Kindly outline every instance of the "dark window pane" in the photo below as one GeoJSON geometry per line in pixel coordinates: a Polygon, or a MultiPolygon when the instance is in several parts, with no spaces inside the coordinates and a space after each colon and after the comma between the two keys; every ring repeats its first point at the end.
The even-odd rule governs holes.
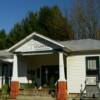
{"type": "Polygon", "coordinates": [[[86,74],[89,75],[98,75],[99,73],[99,57],[95,56],[96,57],[86,57],[86,69],[87,67],[86,74]]]}

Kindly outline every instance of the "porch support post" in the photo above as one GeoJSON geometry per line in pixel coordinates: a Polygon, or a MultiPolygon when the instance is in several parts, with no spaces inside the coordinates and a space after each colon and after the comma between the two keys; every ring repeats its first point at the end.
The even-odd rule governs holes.
{"type": "Polygon", "coordinates": [[[18,58],[17,54],[14,54],[13,68],[12,73],[11,87],[10,95],[12,98],[16,98],[17,95],[18,97],[19,90],[19,86],[18,73],[18,58]]]}
{"type": "Polygon", "coordinates": [[[67,82],[65,78],[64,64],[64,61],[63,52],[59,52],[59,79],[57,85],[57,100],[66,100],[67,98],[67,82]]]}
{"type": "Polygon", "coordinates": [[[42,89],[42,75],[41,70],[42,72],[41,68],[42,69],[40,65],[40,85],[39,89],[42,89]]]}

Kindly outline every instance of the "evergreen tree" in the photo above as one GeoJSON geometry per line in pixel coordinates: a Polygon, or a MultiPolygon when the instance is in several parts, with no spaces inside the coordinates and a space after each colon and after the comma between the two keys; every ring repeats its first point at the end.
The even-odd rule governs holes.
{"type": "Polygon", "coordinates": [[[5,49],[6,47],[6,34],[4,29],[3,29],[1,30],[0,31],[0,49],[5,49]]]}
{"type": "Polygon", "coordinates": [[[23,19],[22,20],[21,22],[16,23],[9,33],[10,34],[6,34],[4,30],[0,31],[0,45],[1,43],[0,49],[8,48],[12,46],[16,43],[18,42],[25,37],[35,31],[36,32],[37,32],[53,39],[58,40],[67,40],[72,39],[74,38],[74,34],[72,34],[71,26],[66,18],[62,13],[60,9],[56,6],[52,7],[42,7],[39,11],[35,13],[33,12],[29,12],[27,16],[23,19]]]}
{"type": "Polygon", "coordinates": [[[45,7],[41,8],[40,13],[39,11],[38,23],[40,27],[40,33],[41,33],[53,39],[58,40],[64,40],[73,39],[73,35],[71,38],[72,30],[71,32],[71,27],[68,23],[68,22],[64,16],[62,14],[60,10],[57,6],[55,6],[51,8],[47,7],[45,7]]]}

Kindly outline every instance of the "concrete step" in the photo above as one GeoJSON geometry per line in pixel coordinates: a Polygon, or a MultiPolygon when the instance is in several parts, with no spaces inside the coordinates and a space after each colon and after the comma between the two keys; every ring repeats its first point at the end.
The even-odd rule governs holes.
{"type": "Polygon", "coordinates": [[[50,96],[21,96],[21,95],[17,97],[16,100],[55,100],[57,99],[50,96]]]}
{"type": "Polygon", "coordinates": [[[31,96],[50,96],[49,91],[48,89],[40,89],[42,90],[36,89],[23,89],[25,90],[21,90],[19,94],[20,95],[25,95],[28,96],[26,95],[31,96]]]}

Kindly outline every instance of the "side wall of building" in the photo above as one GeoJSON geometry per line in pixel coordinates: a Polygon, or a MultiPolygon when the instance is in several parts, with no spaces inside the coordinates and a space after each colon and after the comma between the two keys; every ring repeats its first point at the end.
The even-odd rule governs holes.
{"type": "Polygon", "coordinates": [[[99,56],[100,58],[100,55],[98,54],[95,54],[91,55],[77,55],[69,56],[66,58],[67,62],[67,77],[68,89],[68,93],[80,93],[80,89],[82,88],[83,90],[85,86],[86,74],[86,57],[95,56],[99,56]]]}

